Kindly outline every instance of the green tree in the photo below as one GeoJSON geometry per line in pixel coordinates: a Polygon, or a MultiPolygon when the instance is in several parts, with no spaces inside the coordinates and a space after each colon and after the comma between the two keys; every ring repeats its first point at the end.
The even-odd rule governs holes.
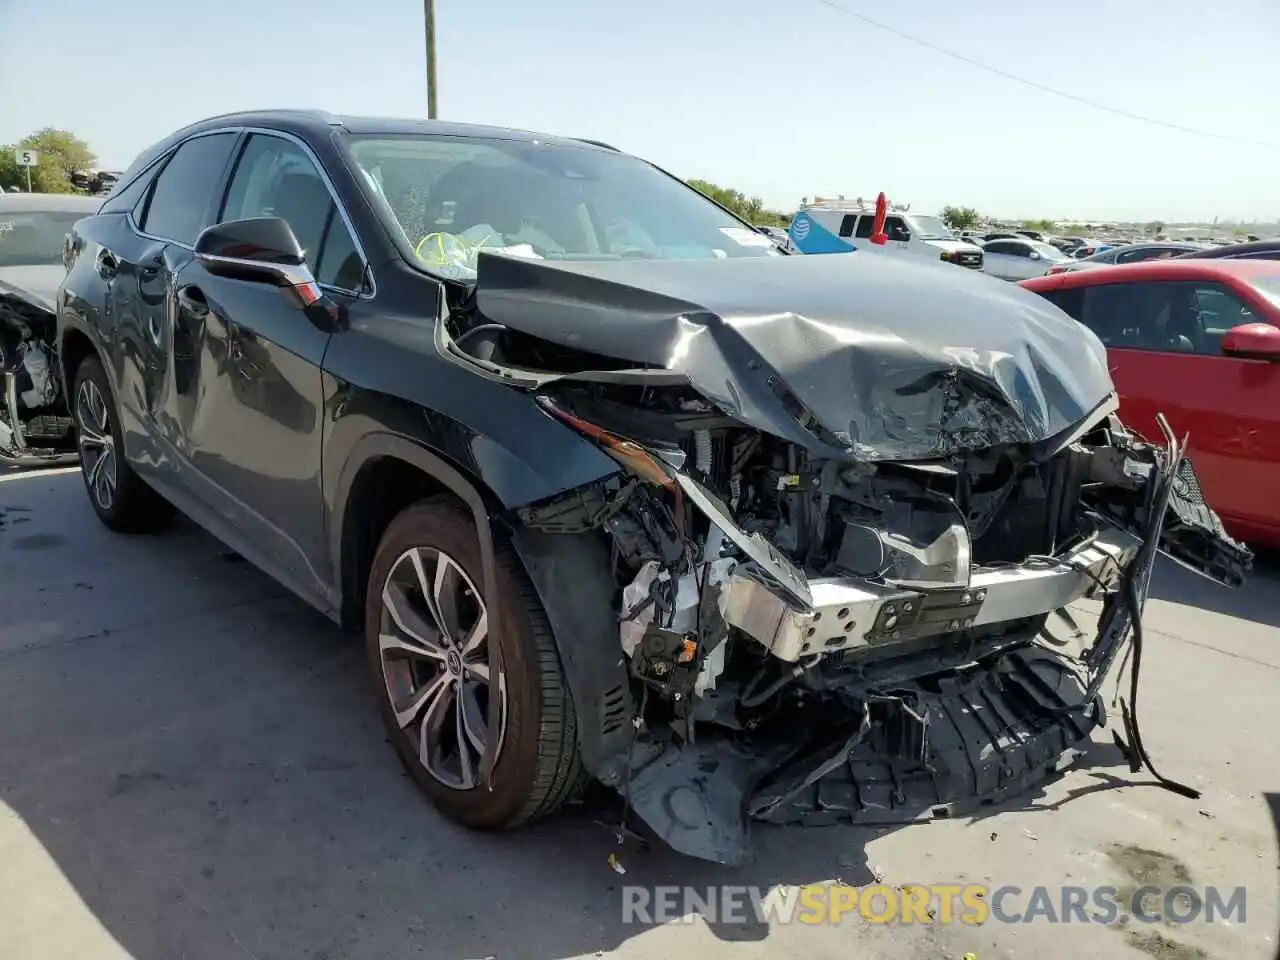
{"type": "Polygon", "coordinates": [[[696,190],[741,218],[757,226],[788,226],[792,216],[780,212],[766,209],[760,197],[748,197],[740,191],[717,185],[705,180],[692,179],[686,182],[696,190]]]}
{"type": "Polygon", "coordinates": [[[943,208],[940,214],[941,218],[952,230],[963,230],[975,228],[981,222],[981,217],[976,209],[969,207],[948,206],[943,208]]]}
{"type": "Polygon", "coordinates": [[[97,159],[88,145],[68,131],[49,127],[32,133],[14,145],[0,145],[0,188],[5,190],[14,185],[25,191],[27,182],[27,171],[16,163],[15,150],[22,148],[38,152],[38,165],[30,170],[32,190],[36,192],[63,193],[76,192],[70,179],[73,173],[92,168],[97,159]]]}
{"type": "Polygon", "coordinates": [[[1056,228],[1054,221],[1046,219],[1023,220],[1021,228],[1025,230],[1031,230],[1042,233],[1049,232],[1053,232],[1056,228]]]}

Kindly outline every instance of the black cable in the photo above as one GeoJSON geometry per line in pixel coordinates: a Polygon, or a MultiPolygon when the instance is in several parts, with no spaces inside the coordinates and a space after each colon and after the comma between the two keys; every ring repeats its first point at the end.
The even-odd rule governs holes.
{"type": "Polygon", "coordinates": [[[989,73],[1034,89],[1104,112],[1183,133],[1227,142],[1280,150],[1280,143],[1254,140],[1188,127],[1114,107],[1025,78],[958,53],[898,29],[830,0],[815,0],[823,5],[849,16],[877,29],[989,73]]]}
{"type": "Polygon", "coordinates": [[[1142,612],[1134,577],[1127,577],[1124,594],[1131,618],[1133,661],[1130,676],[1130,694],[1129,703],[1121,702],[1122,720],[1130,742],[1127,746],[1117,734],[1113,734],[1116,744],[1129,756],[1131,772],[1138,772],[1139,763],[1145,766],[1159,785],[1170,791],[1190,799],[1199,799],[1202,794],[1199,790],[1164,777],[1156,770],[1142,741],[1138,721],[1138,703],[1139,681],[1143,647],[1142,612]]]}
{"type": "Polygon", "coordinates": [[[641,729],[644,722],[643,717],[647,705],[648,693],[648,686],[642,686],[641,699],[636,716],[633,722],[633,731],[628,748],[627,757],[627,767],[623,785],[624,807],[617,835],[617,841],[620,847],[624,842],[627,828],[626,822],[631,810],[631,787],[633,775],[634,753],[641,729]]]}

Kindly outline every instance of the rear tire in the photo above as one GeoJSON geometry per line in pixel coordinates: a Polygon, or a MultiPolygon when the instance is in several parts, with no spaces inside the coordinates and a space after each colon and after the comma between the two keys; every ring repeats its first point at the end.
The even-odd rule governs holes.
{"type": "Polygon", "coordinates": [[[496,830],[515,827],[551,813],[575,792],[582,779],[575,707],[562,670],[555,641],[539,599],[509,544],[495,538],[498,597],[486,597],[479,545],[472,516],[451,498],[438,496],[405,509],[388,526],[377,548],[369,577],[365,615],[367,652],[389,738],[410,776],[435,807],[454,822],[470,828],[496,830]],[[499,747],[490,785],[479,781],[478,771],[493,708],[499,710],[499,747]],[[490,676],[486,632],[475,629],[479,622],[497,625],[502,645],[502,676],[490,676]],[[448,625],[442,640],[438,626],[441,619],[448,625]]]}
{"type": "Polygon", "coordinates": [[[70,407],[75,425],[83,477],[91,505],[104,525],[118,532],[137,533],[158,531],[168,525],[174,517],[174,508],[139,477],[124,457],[119,411],[106,374],[98,358],[90,355],[78,367],[70,407]]]}

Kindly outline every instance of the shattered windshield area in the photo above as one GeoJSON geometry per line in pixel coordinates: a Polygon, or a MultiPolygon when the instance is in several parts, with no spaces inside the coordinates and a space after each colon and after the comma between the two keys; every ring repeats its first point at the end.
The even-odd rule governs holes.
{"type": "Polygon", "coordinates": [[[545,260],[699,259],[779,256],[772,240],[731,217],[697,192],[641,160],[608,150],[555,143],[418,135],[350,138],[349,149],[372,191],[382,198],[425,271],[455,279],[474,280],[480,250],[545,260]]]}
{"type": "Polygon", "coordinates": [[[35,211],[26,210],[19,212],[0,212],[0,267],[47,265],[62,264],[62,250],[65,237],[75,223],[86,215],[84,211],[35,211]]]}

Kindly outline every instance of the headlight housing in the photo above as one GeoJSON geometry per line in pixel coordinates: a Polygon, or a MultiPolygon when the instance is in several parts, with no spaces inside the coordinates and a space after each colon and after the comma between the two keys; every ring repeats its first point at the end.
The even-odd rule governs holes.
{"type": "Polygon", "coordinates": [[[669,470],[662,461],[636,442],[614,434],[599,426],[577,416],[548,396],[542,395],[535,398],[538,405],[546,412],[594,442],[607,454],[635,476],[652,484],[671,490],[677,485],[669,470]]]}

